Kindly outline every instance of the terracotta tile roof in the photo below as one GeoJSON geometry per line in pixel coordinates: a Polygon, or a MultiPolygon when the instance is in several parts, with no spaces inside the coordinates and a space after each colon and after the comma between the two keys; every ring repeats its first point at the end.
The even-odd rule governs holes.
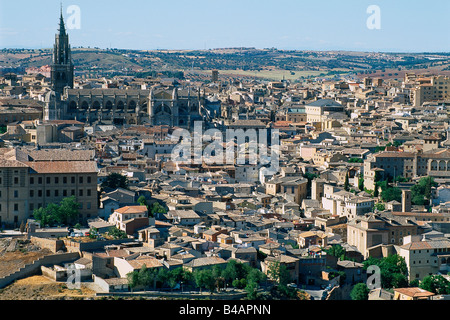
{"type": "Polygon", "coordinates": [[[419,250],[428,249],[432,249],[432,247],[428,242],[424,241],[421,241],[417,242],[412,242],[402,246],[402,248],[408,249],[411,250],[419,250]]]}
{"type": "Polygon", "coordinates": [[[398,292],[405,295],[412,297],[420,298],[421,297],[425,297],[434,296],[435,294],[433,293],[417,287],[413,287],[411,288],[395,288],[394,291],[398,292]]]}
{"type": "Polygon", "coordinates": [[[92,161],[41,161],[39,162],[24,162],[37,173],[97,173],[96,163],[92,161]]]}
{"type": "Polygon", "coordinates": [[[125,206],[114,211],[121,214],[136,214],[147,213],[148,211],[148,209],[144,206],[138,205],[140,206],[125,206]]]}
{"type": "Polygon", "coordinates": [[[133,268],[138,269],[140,269],[144,266],[142,265],[146,265],[147,268],[155,268],[162,267],[163,265],[160,261],[153,257],[144,257],[142,256],[133,260],[129,260],[128,262],[133,268]]]}
{"type": "Polygon", "coordinates": [[[374,157],[378,157],[382,158],[391,157],[402,158],[400,157],[409,158],[413,158],[415,154],[414,153],[402,152],[390,151],[386,151],[388,152],[382,152],[374,155],[374,157]]]}
{"type": "Polygon", "coordinates": [[[25,168],[29,167],[25,164],[19,161],[15,160],[10,160],[0,159],[0,168],[25,168]]]}
{"type": "Polygon", "coordinates": [[[28,154],[30,158],[34,161],[50,161],[48,160],[57,161],[88,161],[93,160],[95,154],[93,150],[60,150],[54,149],[56,150],[27,150],[22,152],[28,154]]]}

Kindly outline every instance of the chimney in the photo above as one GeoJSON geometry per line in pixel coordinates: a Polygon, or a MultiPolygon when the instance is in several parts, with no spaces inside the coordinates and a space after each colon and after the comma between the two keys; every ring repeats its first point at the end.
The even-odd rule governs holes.
{"type": "Polygon", "coordinates": [[[402,212],[410,212],[411,210],[411,191],[409,190],[402,190],[402,212]]]}

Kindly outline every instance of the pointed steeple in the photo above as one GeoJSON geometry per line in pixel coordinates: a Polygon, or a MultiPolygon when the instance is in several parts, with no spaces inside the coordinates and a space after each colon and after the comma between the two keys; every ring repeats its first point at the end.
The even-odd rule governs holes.
{"type": "Polygon", "coordinates": [[[60,35],[66,35],[66,32],[64,20],[62,7],[62,3],[61,2],[60,18],[60,22],[59,31],[60,35]]]}
{"type": "Polygon", "coordinates": [[[55,36],[55,41],[53,53],[52,74],[52,86],[54,91],[60,94],[62,94],[65,87],[73,87],[74,68],[71,57],[71,50],[69,42],[69,36],[67,33],[64,21],[62,3],[61,5],[59,31],[55,36]]]}

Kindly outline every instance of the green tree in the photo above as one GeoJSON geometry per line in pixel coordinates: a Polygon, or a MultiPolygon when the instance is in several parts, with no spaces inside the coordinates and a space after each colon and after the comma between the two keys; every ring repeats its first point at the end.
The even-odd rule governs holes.
{"type": "Polygon", "coordinates": [[[148,207],[147,201],[145,197],[145,195],[144,197],[143,195],[139,197],[137,201],[137,202],[139,205],[148,207]]]}
{"type": "Polygon", "coordinates": [[[345,257],[346,251],[341,245],[337,244],[336,245],[332,245],[331,248],[330,248],[324,251],[328,254],[328,255],[336,257],[341,260],[345,260],[345,257]]]}
{"type": "Polygon", "coordinates": [[[71,197],[67,198],[64,198],[59,204],[51,203],[46,206],[48,207],[41,207],[33,211],[33,215],[35,219],[39,221],[42,226],[51,226],[55,224],[59,224],[66,225],[76,223],[78,223],[79,217],[79,205],[76,201],[76,197],[71,197]]]}
{"type": "Polygon", "coordinates": [[[225,268],[222,272],[222,276],[227,284],[232,284],[233,280],[247,278],[247,276],[251,270],[251,267],[235,260],[230,260],[227,264],[225,268]]]}
{"type": "Polygon", "coordinates": [[[257,299],[258,283],[252,280],[253,281],[248,281],[247,285],[245,286],[245,290],[247,293],[247,299],[251,300],[255,300],[257,299]]]}
{"type": "Polygon", "coordinates": [[[169,277],[169,272],[167,269],[163,268],[164,269],[159,269],[155,276],[155,281],[159,283],[161,287],[164,287],[166,284],[169,277]]]}
{"type": "Polygon", "coordinates": [[[408,272],[406,263],[404,258],[396,254],[379,259],[371,257],[363,262],[364,269],[366,269],[372,265],[378,266],[380,268],[381,276],[381,284],[383,288],[388,289],[395,287],[405,287],[408,285],[407,278],[408,272]]]}
{"type": "Polygon", "coordinates": [[[153,279],[151,275],[152,274],[145,264],[144,264],[138,272],[138,284],[142,285],[145,289],[151,285],[152,283],[153,285],[153,279]]]}
{"type": "Polygon", "coordinates": [[[450,294],[450,281],[449,281],[441,275],[429,275],[424,278],[421,282],[419,286],[421,288],[428,291],[432,292],[436,294],[450,294]]]}
{"type": "Polygon", "coordinates": [[[409,284],[409,287],[419,287],[420,282],[419,281],[418,279],[416,279],[412,280],[409,284]]]}
{"type": "Polygon", "coordinates": [[[400,189],[396,187],[388,187],[383,190],[383,188],[381,194],[381,198],[384,202],[397,201],[401,202],[402,194],[401,189],[400,189]]]}
{"type": "Polygon", "coordinates": [[[434,181],[433,177],[423,177],[412,187],[411,188],[411,193],[412,203],[416,205],[423,205],[427,203],[428,203],[431,198],[432,187],[436,187],[437,183],[434,181]]]}
{"type": "Polygon", "coordinates": [[[157,202],[154,202],[153,205],[152,205],[149,213],[151,217],[155,217],[158,214],[166,214],[167,212],[167,211],[162,205],[157,202]]]}
{"type": "Polygon", "coordinates": [[[375,189],[373,195],[376,199],[377,198],[379,197],[379,188],[378,184],[375,184],[375,189]]]}
{"type": "Polygon", "coordinates": [[[119,229],[115,227],[112,227],[108,232],[108,234],[116,239],[124,239],[128,238],[128,237],[125,231],[119,229]]]}
{"type": "Polygon", "coordinates": [[[194,277],[196,285],[201,289],[204,288],[208,289],[212,293],[214,292],[216,283],[211,270],[209,269],[202,269],[204,270],[199,270],[194,272],[194,277]]]}
{"type": "Polygon", "coordinates": [[[291,276],[285,264],[280,264],[280,262],[278,261],[274,261],[269,264],[268,273],[269,277],[278,283],[280,287],[287,286],[292,280],[291,276]]]}
{"type": "Polygon", "coordinates": [[[93,227],[91,227],[89,231],[89,238],[92,239],[97,239],[99,235],[98,230],[97,228],[93,227]]]}
{"type": "Polygon", "coordinates": [[[127,278],[128,284],[132,291],[138,286],[139,286],[139,273],[136,271],[134,271],[127,274],[127,278]]]}
{"type": "Polygon", "coordinates": [[[358,181],[358,189],[362,191],[364,190],[364,179],[362,175],[363,174],[361,174],[358,181]]]}
{"type": "Polygon", "coordinates": [[[108,188],[115,189],[119,188],[128,189],[128,181],[127,177],[122,175],[118,173],[112,173],[107,176],[105,180],[101,185],[102,188],[108,188]]]}
{"type": "Polygon", "coordinates": [[[377,203],[376,202],[375,207],[378,211],[384,211],[385,209],[385,204],[381,203],[377,203]]]}
{"type": "Polygon", "coordinates": [[[267,277],[266,276],[264,273],[257,269],[253,268],[252,268],[248,274],[247,277],[248,282],[253,282],[259,285],[261,283],[265,281],[267,277]]]}
{"type": "Polygon", "coordinates": [[[80,204],[76,201],[76,197],[74,196],[70,196],[72,197],[64,198],[59,204],[59,210],[61,217],[61,223],[66,224],[70,224],[77,223],[79,220],[79,214],[80,204]]]}
{"type": "Polygon", "coordinates": [[[369,293],[370,291],[366,284],[364,283],[357,283],[353,288],[350,294],[351,299],[354,300],[368,300],[369,293]]]}

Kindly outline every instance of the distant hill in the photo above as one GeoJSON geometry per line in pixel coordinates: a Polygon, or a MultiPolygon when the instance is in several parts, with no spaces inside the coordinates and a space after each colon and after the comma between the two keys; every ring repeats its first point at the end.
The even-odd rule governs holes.
{"type": "MultiPolygon", "coordinates": [[[[450,75],[450,53],[442,53],[403,54],[399,53],[376,53],[333,51],[294,51],[271,49],[239,48],[229,48],[206,50],[166,50],[144,51],[111,49],[105,50],[94,48],[74,48],[72,52],[73,61],[77,72],[101,76],[145,74],[154,71],[182,71],[189,75],[207,76],[210,70],[217,69],[221,75],[240,76],[273,79],[287,78],[292,79],[303,77],[330,76],[349,73],[363,77],[368,75],[386,78],[402,78],[405,72],[432,71],[450,75]]],[[[51,64],[51,50],[2,49],[0,53],[0,67],[5,68],[26,67],[38,67],[51,64]]]]}

